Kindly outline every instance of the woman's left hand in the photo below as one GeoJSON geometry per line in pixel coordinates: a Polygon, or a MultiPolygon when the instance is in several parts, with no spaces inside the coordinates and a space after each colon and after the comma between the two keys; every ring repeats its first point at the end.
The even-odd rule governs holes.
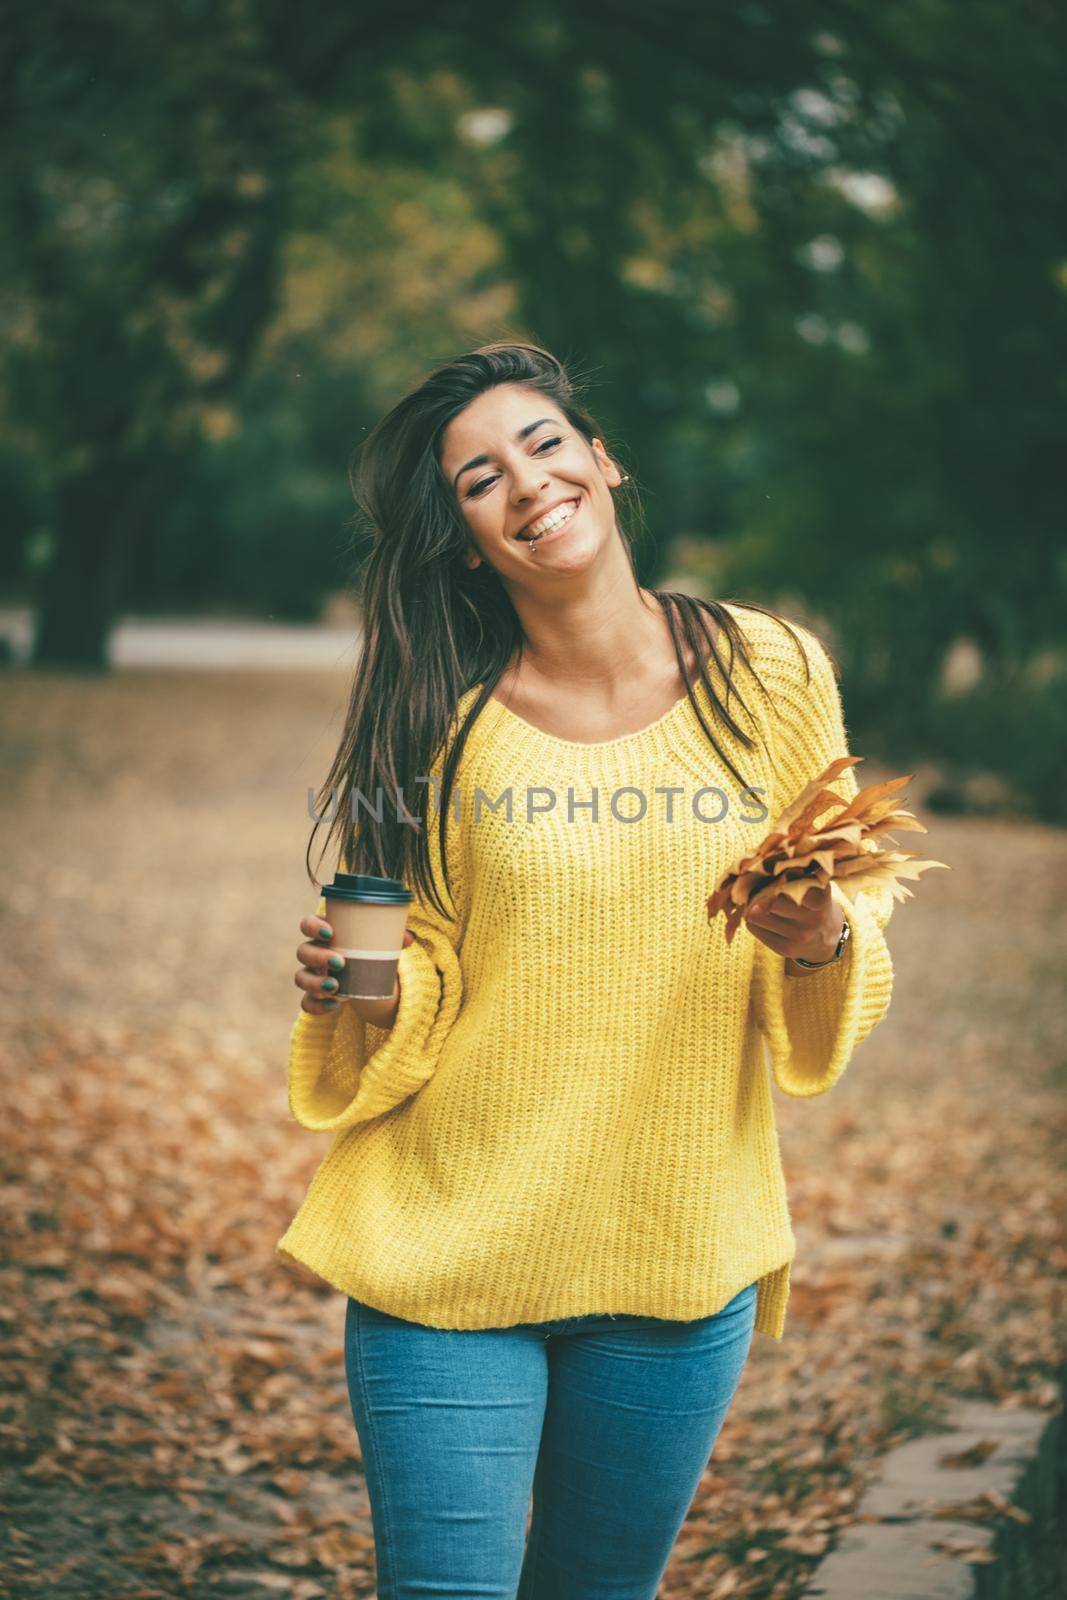
{"type": "Polygon", "coordinates": [[[772,950],[787,958],[800,958],[814,962],[829,961],[833,956],[842,931],[844,918],[828,884],[811,888],[800,904],[781,893],[771,896],[745,914],[745,921],[752,933],[772,950]]]}

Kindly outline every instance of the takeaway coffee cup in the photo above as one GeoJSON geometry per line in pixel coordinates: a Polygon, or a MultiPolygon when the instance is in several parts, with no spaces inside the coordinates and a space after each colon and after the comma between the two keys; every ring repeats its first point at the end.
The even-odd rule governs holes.
{"type": "Polygon", "coordinates": [[[389,999],[393,994],[410,903],[415,895],[397,879],[337,872],[332,883],[323,886],[327,918],[333,930],[332,948],[345,958],[345,967],[338,979],[337,998],[389,999]]]}

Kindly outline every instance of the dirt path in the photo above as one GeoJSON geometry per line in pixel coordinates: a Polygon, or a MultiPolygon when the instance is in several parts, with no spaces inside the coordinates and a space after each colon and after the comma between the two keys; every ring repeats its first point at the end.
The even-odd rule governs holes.
{"type": "MultiPolygon", "coordinates": [[[[5,1245],[0,1296],[4,1351],[3,1593],[91,1600],[188,1596],[373,1596],[373,1539],[341,1365],[341,1298],[281,1267],[273,1248],[325,1146],[289,1121],[283,1085],[298,919],[316,900],[304,876],[307,785],[321,780],[341,724],[345,675],[144,671],[95,682],[9,673],[4,702],[4,797],[11,862],[3,902],[5,1245]]],[[[1050,828],[929,818],[924,850],[955,869],[930,875],[889,926],[897,977],[892,1012],[826,1098],[776,1102],[799,1250],[785,1342],[760,1339],[662,1585],[662,1595],[791,1599],[849,1518],[876,1461],[894,1441],[932,1427],[950,1394],[1053,1405],[1053,1375],[1064,1358],[1065,1236],[1054,1203],[1062,1189],[1067,1020],[1066,836],[1050,828]]]]}
{"type": "MultiPolygon", "coordinates": [[[[174,668],[209,671],[254,669],[285,670],[351,670],[359,650],[360,638],[356,625],[303,624],[235,617],[180,617],[166,618],[127,616],[117,622],[109,638],[109,662],[115,669],[174,668]]],[[[10,647],[13,660],[21,667],[27,663],[32,643],[35,616],[28,607],[0,607],[0,639],[10,647]]]]}

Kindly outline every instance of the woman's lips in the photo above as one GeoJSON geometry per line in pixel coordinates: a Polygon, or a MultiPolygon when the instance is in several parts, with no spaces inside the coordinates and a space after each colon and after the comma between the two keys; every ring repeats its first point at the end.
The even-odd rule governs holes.
{"type": "Polygon", "coordinates": [[[566,533],[580,513],[583,502],[582,496],[574,497],[575,509],[573,513],[565,522],[534,539],[527,536],[520,536],[520,541],[528,544],[532,548],[550,542],[566,533]]]}

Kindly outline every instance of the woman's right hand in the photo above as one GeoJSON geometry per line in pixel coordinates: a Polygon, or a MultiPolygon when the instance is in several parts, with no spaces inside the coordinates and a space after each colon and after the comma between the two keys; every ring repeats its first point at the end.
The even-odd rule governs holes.
{"type": "MultiPolygon", "coordinates": [[[[339,1001],[335,998],[339,977],[344,967],[344,958],[331,948],[332,926],[316,914],[309,914],[300,921],[300,930],[308,937],[296,950],[301,967],[294,976],[294,983],[304,991],[300,1008],[312,1015],[328,1014],[337,1008],[339,1001]]],[[[391,1000],[346,1000],[346,1004],[353,1005],[364,1020],[381,1025],[389,1012],[389,1024],[393,1019],[398,1004],[400,986],[398,976],[391,1000]]],[[[404,948],[414,942],[414,934],[405,928],[403,939],[404,948]]]]}

